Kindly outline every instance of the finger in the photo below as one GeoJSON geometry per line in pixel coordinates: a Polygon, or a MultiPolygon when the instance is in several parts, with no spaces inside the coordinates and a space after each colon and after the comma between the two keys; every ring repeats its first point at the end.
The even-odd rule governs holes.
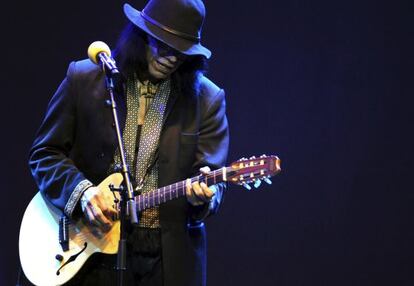
{"type": "Polygon", "coordinates": [[[208,202],[209,199],[207,198],[206,197],[198,182],[194,182],[192,185],[192,188],[194,193],[200,201],[204,202],[208,202]]]}
{"type": "Polygon", "coordinates": [[[203,167],[199,169],[201,173],[205,175],[209,173],[211,171],[210,167],[206,166],[204,167],[203,167]]]}
{"type": "Polygon", "coordinates": [[[101,210],[106,217],[109,218],[110,218],[117,214],[117,212],[115,208],[114,207],[114,203],[110,196],[108,200],[108,196],[107,196],[103,198],[98,197],[97,200],[97,205],[101,210]]]}
{"type": "Polygon", "coordinates": [[[98,237],[101,237],[102,235],[101,231],[100,230],[101,228],[105,228],[95,215],[95,211],[96,212],[92,206],[88,206],[85,210],[85,211],[87,215],[88,222],[91,224],[90,229],[93,234],[98,237]]]}
{"type": "Polygon", "coordinates": [[[109,207],[104,208],[106,209],[101,209],[104,216],[105,217],[109,220],[115,220],[115,219],[118,214],[118,213],[113,206],[109,206],[109,207]]]}
{"type": "Polygon", "coordinates": [[[91,206],[86,206],[86,207],[84,211],[85,214],[88,222],[91,224],[96,225],[97,221],[96,223],[95,218],[93,212],[90,207],[91,206]]]}
{"type": "Polygon", "coordinates": [[[103,234],[100,228],[98,227],[91,227],[91,232],[94,236],[98,238],[102,238],[103,236],[103,234]]]}
{"type": "Polygon", "coordinates": [[[192,189],[191,193],[192,192],[189,200],[192,205],[195,206],[199,206],[204,204],[205,202],[203,201],[199,198],[197,196],[192,189]]]}
{"type": "Polygon", "coordinates": [[[187,200],[191,205],[195,206],[200,204],[200,203],[193,192],[191,183],[191,179],[187,179],[186,182],[186,194],[187,200]]]}
{"type": "Polygon", "coordinates": [[[187,179],[186,182],[186,196],[189,197],[191,196],[191,187],[192,189],[191,184],[191,179],[187,179]]]}
{"type": "Polygon", "coordinates": [[[203,182],[199,184],[201,185],[200,186],[202,190],[203,191],[206,198],[206,199],[211,200],[211,199],[215,194],[215,192],[211,189],[203,182]]]}
{"type": "Polygon", "coordinates": [[[108,220],[99,207],[95,206],[92,205],[91,209],[93,213],[95,220],[96,221],[98,226],[105,230],[108,230],[112,224],[110,220],[108,220]]]}
{"type": "Polygon", "coordinates": [[[108,207],[104,210],[102,210],[103,214],[109,219],[111,219],[118,214],[117,210],[113,207],[115,206],[110,206],[108,207]]]}

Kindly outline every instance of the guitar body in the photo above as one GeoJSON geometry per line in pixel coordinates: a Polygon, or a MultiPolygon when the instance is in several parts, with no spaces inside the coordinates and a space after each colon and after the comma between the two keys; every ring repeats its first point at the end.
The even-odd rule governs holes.
{"type": "MultiPolygon", "coordinates": [[[[117,253],[120,234],[120,225],[119,221],[115,222],[110,231],[102,234],[102,236],[97,235],[95,229],[81,219],[81,220],[70,222],[69,229],[69,249],[64,252],[59,242],[59,222],[62,212],[53,206],[51,206],[39,191],[27,207],[22,220],[19,239],[19,252],[22,268],[26,276],[33,284],[42,286],[55,285],[62,285],[71,279],[81,268],[89,257],[96,252],[111,254],[117,253]],[[76,256],[76,259],[67,263],[72,256],[76,256]],[[61,262],[56,258],[57,254],[61,256],[61,262]]],[[[98,187],[105,191],[110,191],[108,187],[110,183],[118,187],[122,181],[122,175],[118,173],[110,175],[98,187]]]]}

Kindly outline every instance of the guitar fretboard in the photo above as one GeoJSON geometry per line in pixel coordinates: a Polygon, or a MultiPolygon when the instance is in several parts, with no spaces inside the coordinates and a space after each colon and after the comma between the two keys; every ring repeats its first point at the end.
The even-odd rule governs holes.
{"type": "MultiPolygon", "coordinates": [[[[143,193],[135,198],[137,206],[139,212],[146,209],[159,205],[168,201],[182,197],[186,195],[186,179],[167,186],[165,186],[155,190],[143,193]]],[[[209,172],[207,175],[202,175],[196,176],[191,178],[191,183],[196,182],[203,182],[210,186],[227,180],[227,168],[223,166],[223,168],[209,172]]]]}

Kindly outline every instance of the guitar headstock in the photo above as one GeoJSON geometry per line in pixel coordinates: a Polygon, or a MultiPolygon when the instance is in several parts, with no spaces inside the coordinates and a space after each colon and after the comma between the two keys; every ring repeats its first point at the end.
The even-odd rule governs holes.
{"type": "Polygon", "coordinates": [[[280,165],[281,161],[278,157],[273,155],[269,156],[265,155],[259,156],[261,157],[242,158],[237,161],[233,162],[228,168],[227,177],[227,181],[243,186],[250,191],[251,187],[248,184],[253,183],[256,188],[260,185],[261,181],[265,181],[266,183],[271,184],[271,182],[269,178],[277,174],[281,171],[280,165]]]}

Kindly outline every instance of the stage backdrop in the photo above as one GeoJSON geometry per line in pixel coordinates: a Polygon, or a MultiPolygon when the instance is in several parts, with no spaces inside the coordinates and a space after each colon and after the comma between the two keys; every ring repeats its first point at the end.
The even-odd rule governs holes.
{"type": "MultiPolygon", "coordinates": [[[[206,1],[207,13],[202,42],[214,52],[208,76],[226,90],[228,116],[231,132],[230,162],[241,157],[276,154],[282,159],[282,173],[273,179],[273,184],[248,192],[239,187],[230,186],[220,213],[208,220],[208,285],[219,286],[238,285],[285,286],[306,285],[413,285],[413,175],[413,60],[413,6],[409,1],[306,1],[302,0],[280,1],[267,0],[263,1],[206,1]]],[[[28,151],[46,109],[48,101],[64,76],[70,61],[85,58],[88,45],[95,40],[103,40],[113,47],[126,20],[122,12],[122,1],[8,1],[3,4],[2,37],[2,130],[2,222],[0,274],[0,285],[15,285],[18,274],[18,229],[25,207],[37,191],[27,167],[28,151]]],[[[140,9],[144,1],[129,2],[140,9]]]]}

